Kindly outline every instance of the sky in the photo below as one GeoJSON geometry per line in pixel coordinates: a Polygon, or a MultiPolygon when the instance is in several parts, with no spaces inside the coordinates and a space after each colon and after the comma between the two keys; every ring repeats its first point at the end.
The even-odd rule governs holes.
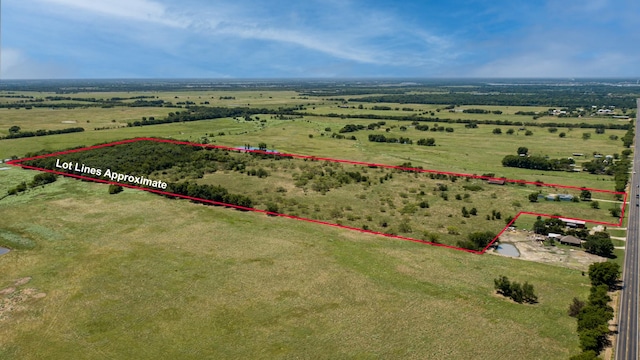
{"type": "Polygon", "coordinates": [[[557,78],[640,77],[640,0],[414,0],[396,1],[306,0],[302,1],[256,0],[1,0],[1,34],[0,75],[2,79],[205,78],[387,78],[391,77],[420,78],[482,77],[557,78]]]}

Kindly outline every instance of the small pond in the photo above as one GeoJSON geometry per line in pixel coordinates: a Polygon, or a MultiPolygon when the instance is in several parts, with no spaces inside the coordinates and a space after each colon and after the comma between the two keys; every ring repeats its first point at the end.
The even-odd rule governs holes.
{"type": "Polygon", "coordinates": [[[499,244],[496,250],[498,253],[509,256],[515,257],[519,257],[520,254],[517,248],[512,244],[505,243],[503,244],[499,244]]]}
{"type": "Polygon", "coordinates": [[[6,248],[0,247],[0,255],[2,255],[8,253],[10,250],[6,248]]]}

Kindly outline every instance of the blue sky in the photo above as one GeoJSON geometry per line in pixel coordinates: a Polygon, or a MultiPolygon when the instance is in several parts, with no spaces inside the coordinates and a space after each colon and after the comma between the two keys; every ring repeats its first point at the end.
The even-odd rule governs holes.
{"type": "Polygon", "coordinates": [[[226,78],[469,77],[640,77],[640,1],[634,0],[468,0],[356,1],[342,0],[306,1],[232,0],[3,0],[2,5],[2,33],[1,74],[4,79],[82,78],[226,78]]]}

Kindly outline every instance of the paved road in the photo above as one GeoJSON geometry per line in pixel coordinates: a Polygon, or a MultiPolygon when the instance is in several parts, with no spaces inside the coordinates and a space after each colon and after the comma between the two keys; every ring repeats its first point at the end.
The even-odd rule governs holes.
{"type": "MultiPolygon", "coordinates": [[[[640,127],[640,112],[638,112],[635,126],[636,132],[633,168],[633,174],[631,179],[628,212],[627,238],[624,264],[623,269],[623,287],[621,299],[618,326],[618,337],[615,354],[616,360],[638,360],[638,307],[639,285],[639,247],[640,235],[639,231],[640,221],[640,206],[638,208],[640,192],[640,137],[638,136],[640,127]]],[[[640,98],[637,103],[640,111],[640,98]]]]}

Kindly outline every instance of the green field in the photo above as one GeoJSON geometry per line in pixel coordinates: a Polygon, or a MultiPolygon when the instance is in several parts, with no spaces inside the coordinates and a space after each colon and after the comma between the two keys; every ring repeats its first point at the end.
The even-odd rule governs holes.
{"type": "MultiPolygon", "coordinates": [[[[589,281],[580,271],[487,254],[483,256],[262,214],[203,205],[130,189],[109,196],[106,185],[60,177],[56,182],[0,199],[0,244],[13,250],[0,258],[0,359],[81,358],[188,358],[431,359],[513,359],[565,359],[579,352],[575,320],[566,314],[572,297],[587,298],[589,281]],[[533,284],[541,302],[534,305],[519,305],[494,294],[493,279],[500,275],[533,284]]],[[[528,127],[534,134],[526,137],[519,127],[481,125],[472,130],[461,124],[440,123],[454,132],[418,131],[410,121],[387,120],[382,128],[342,134],[357,140],[331,138],[347,124],[367,125],[381,119],[356,119],[322,116],[339,110],[356,114],[401,115],[409,111],[379,111],[338,108],[336,101],[300,96],[294,91],[208,91],[81,93],[73,97],[128,97],[151,94],[166,101],[209,102],[208,106],[245,106],[269,108],[304,105],[311,115],[282,121],[269,114],[253,115],[251,120],[226,118],[127,128],[126,123],[152,116],[158,118],[183,109],[159,108],[0,109],[0,135],[6,135],[12,125],[27,130],[84,127],[84,132],[0,141],[0,158],[19,157],[39,150],[54,151],[137,137],[159,137],[237,147],[262,143],[281,152],[394,165],[409,164],[427,169],[510,178],[614,190],[613,176],[505,168],[500,160],[525,145],[532,154],[563,159],[579,152],[578,164],[593,159],[593,153],[620,154],[624,149],[620,139],[626,131],[607,129],[604,134],[595,134],[593,129],[561,128],[554,134],[544,127],[528,127]],[[369,134],[411,138],[414,145],[369,142],[369,134]],[[417,146],[417,139],[434,138],[437,146],[417,146]],[[585,131],[592,137],[583,141],[585,131]]],[[[501,231],[507,216],[529,211],[614,222],[609,212],[614,196],[593,192],[601,209],[591,209],[589,202],[528,202],[528,194],[535,191],[578,195],[578,191],[513,185],[491,185],[479,180],[437,180],[426,175],[371,168],[357,168],[374,181],[369,185],[352,183],[323,193],[313,189],[313,184],[298,186],[294,177],[313,166],[351,172],[356,166],[266,159],[250,164],[270,171],[269,177],[260,178],[233,171],[217,171],[197,180],[251,196],[260,210],[272,202],[281,203],[281,212],[380,231],[420,238],[426,233],[437,233],[443,243],[454,244],[471,231],[501,231]],[[463,219],[460,207],[477,208],[479,215],[463,219]],[[443,201],[437,183],[447,183],[449,198],[443,201]],[[399,232],[399,222],[409,219],[411,233],[399,232]],[[503,219],[485,220],[492,210],[500,211],[503,219]],[[386,174],[393,174],[393,180],[373,184],[386,174]],[[409,211],[425,199],[430,207],[409,211]],[[479,185],[481,190],[468,192],[463,185],[479,185]],[[460,236],[448,233],[450,225],[459,228],[460,236]]],[[[37,172],[13,168],[0,171],[0,197],[21,182],[29,182],[37,172]]],[[[529,121],[531,116],[514,115],[515,111],[542,111],[548,108],[470,106],[502,111],[505,119],[529,121]]],[[[439,116],[490,118],[498,115],[450,113],[441,109],[439,116]]],[[[394,105],[432,112],[445,105],[394,105]]],[[[153,174],[170,181],[179,170],[153,174]]],[[[622,250],[616,250],[617,262],[623,258],[622,250]]],[[[54,94],[28,93],[37,97],[54,94]]],[[[623,230],[611,234],[624,237],[623,230]]]]}
{"type": "MultiPolygon", "coordinates": [[[[564,359],[578,350],[574,319],[566,316],[566,307],[573,296],[586,297],[588,280],[577,271],[492,256],[479,256],[289,220],[160,198],[151,194],[129,190],[117,195],[108,195],[104,185],[62,179],[55,183],[3,201],[0,210],[7,231],[37,243],[32,250],[16,250],[0,258],[1,288],[11,287],[16,279],[32,276],[31,282],[16,289],[15,295],[30,289],[47,297],[26,299],[0,317],[1,358],[199,358],[425,358],[466,358],[495,359],[498,354],[524,353],[529,358],[564,359]],[[493,279],[501,274],[534,284],[541,300],[537,305],[519,305],[493,295],[493,279]],[[501,334],[501,342],[488,341],[492,334],[501,334]]],[[[31,172],[14,169],[2,173],[14,179],[31,177],[31,172]]]]}

